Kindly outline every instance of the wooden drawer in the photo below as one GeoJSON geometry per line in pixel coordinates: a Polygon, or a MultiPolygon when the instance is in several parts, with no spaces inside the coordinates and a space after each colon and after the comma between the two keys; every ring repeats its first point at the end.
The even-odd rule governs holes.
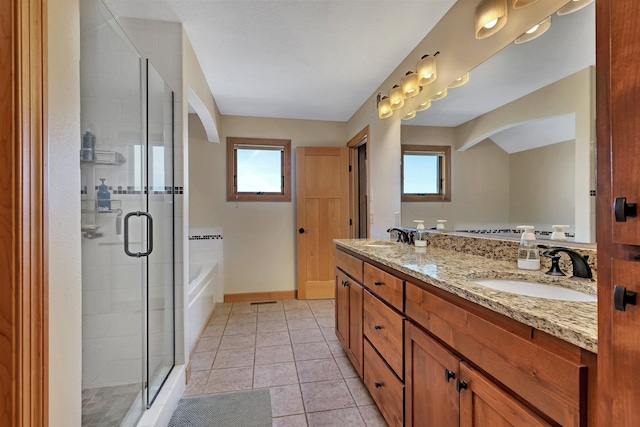
{"type": "Polygon", "coordinates": [[[369,292],[364,292],[364,311],[363,330],[365,335],[380,354],[394,371],[399,378],[403,379],[403,317],[387,306],[369,292]]]}
{"type": "Polygon", "coordinates": [[[366,263],[364,265],[364,285],[370,289],[374,293],[380,296],[384,300],[399,311],[403,311],[404,287],[403,281],[384,271],[366,263]]]}
{"type": "Polygon", "coordinates": [[[439,338],[469,361],[476,365],[542,412],[563,426],[577,426],[586,425],[586,413],[587,367],[580,363],[555,354],[532,342],[531,333],[527,337],[515,332],[523,324],[517,323],[512,330],[494,323],[479,315],[468,311],[412,284],[406,283],[406,315],[439,338]]]}
{"type": "Polygon", "coordinates": [[[342,270],[358,282],[362,283],[363,279],[363,261],[339,249],[336,249],[335,258],[336,266],[342,270]]]}
{"type": "Polygon", "coordinates": [[[404,388],[402,383],[393,373],[367,340],[364,340],[364,382],[377,406],[390,427],[399,427],[403,426],[404,420],[404,388]]]}

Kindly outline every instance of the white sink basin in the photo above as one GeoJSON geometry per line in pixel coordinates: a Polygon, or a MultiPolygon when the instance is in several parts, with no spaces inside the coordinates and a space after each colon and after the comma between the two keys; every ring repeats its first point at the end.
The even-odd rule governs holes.
{"type": "Polygon", "coordinates": [[[567,301],[593,302],[597,301],[597,297],[585,293],[558,286],[548,285],[527,281],[504,279],[474,279],[473,282],[480,285],[497,290],[526,296],[533,297],[567,301]]]}

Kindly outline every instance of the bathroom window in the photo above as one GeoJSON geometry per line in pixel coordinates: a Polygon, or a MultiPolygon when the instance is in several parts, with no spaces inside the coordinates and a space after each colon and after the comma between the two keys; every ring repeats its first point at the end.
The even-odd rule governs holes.
{"type": "Polygon", "coordinates": [[[290,140],[256,139],[228,137],[227,142],[227,201],[291,201],[290,148],[291,144],[290,140]]]}
{"type": "Polygon", "coordinates": [[[402,202],[451,201],[451,155],[449,146],[439,146],[401,145],[402,157],[401,178],[402,202]]]}

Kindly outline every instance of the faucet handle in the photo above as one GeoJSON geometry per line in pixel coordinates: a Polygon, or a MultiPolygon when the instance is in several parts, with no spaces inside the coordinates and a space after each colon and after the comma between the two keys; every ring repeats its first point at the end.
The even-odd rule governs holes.
{"type": "Polygon", "coordinates": [[[554,255],[544,254],[543,252],[543,256],[550,258],[551,258],[552,263],[551,267],[546,273],[547,275],[558,276],[566,276],[566,275],[561,269],[559,265],[560,255],[554,255]]]}

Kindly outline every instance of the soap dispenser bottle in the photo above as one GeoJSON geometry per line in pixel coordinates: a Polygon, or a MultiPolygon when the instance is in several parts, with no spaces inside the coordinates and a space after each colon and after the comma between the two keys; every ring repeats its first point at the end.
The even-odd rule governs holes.
{"type": "Polygon", "coordinates": [[[106,178],[100,178],[102,184],[98,187],[97,196],[97,203],[99,211],[111,211],[111,196],[107,186],[105,183],[106,178]]]}
{"type": "Polygon", "coordinates": [[[552,226],[554,230],[551,236],[551,240],[554,240],[563,241],[567,240],[566,235],[563,230],[569,227],[569,225],[552,225],[552,226]]]}
{"type": "Polygon", "coordinates": [[[422,220],[415,220],[412,222],[416,223],[416,234],[414,238],[414,243],[416,247],[426,247],[426,243],[424,221],[422,220]]]}
{"type": "Polygon", "coordinates": [[[523,230],[519,246],[517,264],[518,268],[528,270],[540,270],[540,257],[536,242],[533,226],[529,226],[524,225],[516,227],[523,230]]]}

